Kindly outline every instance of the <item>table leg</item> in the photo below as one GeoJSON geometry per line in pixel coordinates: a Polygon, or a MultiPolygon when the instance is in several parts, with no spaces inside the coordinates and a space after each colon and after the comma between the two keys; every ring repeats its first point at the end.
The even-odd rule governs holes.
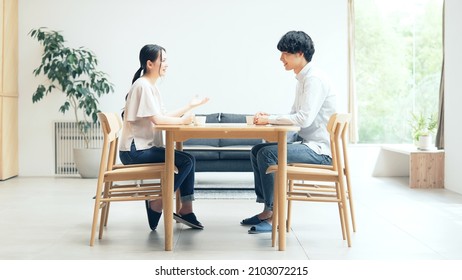
{"type": "Polygon", "coordinates": [[[284,251],[286,247],[286,209],[286,199],[287,169],[287,136],[285,131],[280,131],[278,134],[278,177],[277,175],[278,184],[277,182],[278,190],[277,200],[278,206],[278,232],[279,250],[284,251]]]}
{"type": "Polygon", "coordinates": [[[174,178],[174,149],[173,132],[167,130],[166,135],[166,147],[165,154],[166,171],[165,178],[166,182],[162,188],[163,202],[164,221],[165,231],[165,251],[173,251],[173,200],[174,178]]]}
{"type": "MultiPolygon", "coordinates": [[[[180,210],[182,205],[181,203],[180,192],[178,188],[177,191],[175,193],[175,213],[179,214],[179,210],[180,210]]],[[[183,142],[176,142],[176,150],[179,151],[183,151],[183,142]]]]}

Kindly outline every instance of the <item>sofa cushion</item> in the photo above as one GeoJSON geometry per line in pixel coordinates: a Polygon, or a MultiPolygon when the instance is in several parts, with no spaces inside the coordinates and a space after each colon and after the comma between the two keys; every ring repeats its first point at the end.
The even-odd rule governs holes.
{"type": "Polygon", "coordinates": [[[196,161],[213,160],[218,160],[219,158],[219,152],[215,151],[197,150],[189,150],[185,151],[187,152],[195,157],[196,161]]]}
{"type": "Polygon", "coordinates": [[[221,151],[220,150],[219,155],[220,160],[226,160],[224,159],[235,160],[250,160],[250,151],[221,151]]]}
{"type": "Polygon", "coordinates": [[[220,113],[213,113],[211,114],[195,114],[198,116],[206,116],[206,123],[218,123],[219,121],[219,119],[220,113]]]}
{"type": "Polygon", "coordinates": [[[223,160],[209,161],[205,160],[196,162],[196,167],[195,171],[198,172],[252,172],[251,164],[249,159],[245,160],[223,160]]]}
{"type": "Polygon", "coordinates": [[[206,146],[219,147],[219,139],[210,139],[192,138],[194,139],[189,139],[183,142],[183,145],[186,146],[206,146]]]}
{"type": "Polygon", "coordinates": [[[259,144],[263,142],[262,139],[219,139],[219,145],[220,147],[237,146],[241,146],[245,145],[249,146],[253,146],[257,144],[259,144]]]}
{"type": "Polygon", "coordinates": [[[246,123],[246,114],[238,114],[226,113],[222,113],[220,117],[220,123],[246,123]]]}

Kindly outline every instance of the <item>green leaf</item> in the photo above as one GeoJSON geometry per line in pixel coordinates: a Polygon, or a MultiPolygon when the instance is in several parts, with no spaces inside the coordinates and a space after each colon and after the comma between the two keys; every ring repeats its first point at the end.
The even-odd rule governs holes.
{"type": "Polygon", "coordinates": [[[70,103],[66,101],[59,109],[59,111],[63,113],[63,114],[67,111],[68,111],[70,107],[70,103]]]}
{"type": "Polygon", "coordinates": [[[34,93],[33,92],[32,99],[33,103],[40,101],[43,97],[46,90],[44,86],[43,85],[39,85],[34,93]]]}

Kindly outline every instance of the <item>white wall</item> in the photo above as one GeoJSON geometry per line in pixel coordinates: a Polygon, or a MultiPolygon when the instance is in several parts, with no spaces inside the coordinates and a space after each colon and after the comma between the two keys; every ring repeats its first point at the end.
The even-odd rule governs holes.
{"type": "Polygon", "coordinates": [[[460,27],[462,23],[460,15],[462,11],[462,2],[457,0],[446,0],[445,9],[446,14],[445,31],[445,125],[445,188],[446,188],[462,194],[462,183],[460,179],[460,170],[462,162],[462,148],[461,150],[462,136],[460,120],[462,119],[460,112],[462,104],[461,77],[462,53],[462,39],[460,36],[460,27]]]}
{"type": "Polygon", "coordinates": [[[347,0],[329,0],[325,1],[307,0],[173,0],[169,1],[137,0],[126,1],[102,0],[19,0],[19,155],[21,176],[50,176],[54,174],[53,122],[59,120],[72,120],[72,114],[63,115],[57,111],[64,98],[56,93],[33,105],[31,97],[38,83],[43,82],[43,78],[34,77],[32,71],[40,64],[41,46],[27,35],[32,28],[45,27],[61,31],[71,47],[84,46],[94,51],[99,59],[101,70],[107,72],[115,86],[115,94],[101,99],[101,110],[119,111],[123,107],[124,97],[130,86],[133,75],[139,66],[138,55],[140,48],[146,43],[156,43],[166,48],[169,62],[168,74],[160,84],[167,108],[173,109],[182,105],[195,94],[211,97],[211,101],[197,112],[202,113],[222,112],[251,113],[261,110],[277,113],[286,112],[290,109],[295,85],[294,74],[283,69],[276,46],[281,36],[289,30],[304,30],[313,38],[316,49],[313,61],[329,73],[339,91],[339,109],[346,112],[347,70],[347,0]]]}

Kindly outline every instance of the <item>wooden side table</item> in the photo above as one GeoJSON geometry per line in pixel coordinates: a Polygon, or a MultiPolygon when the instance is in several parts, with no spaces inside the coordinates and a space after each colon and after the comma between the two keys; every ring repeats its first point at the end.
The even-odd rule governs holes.
{"type": "Polygon", "coordinates": [[[412,188],[444,188],[444,150],[431,150],[427,151],[419,150],[413,145],[403,145],[383,145],[377,160],[373,174],[373,176],[381,177],[392,176],[409,176],[409,186],[412,188]]]}
{"type": "Polygon", "coordinates": [[[444,150],[437,150],[435,151],[414,151],[410,152],[410,169],[409,184],[411,188],[444,188],[444,150]]]}

